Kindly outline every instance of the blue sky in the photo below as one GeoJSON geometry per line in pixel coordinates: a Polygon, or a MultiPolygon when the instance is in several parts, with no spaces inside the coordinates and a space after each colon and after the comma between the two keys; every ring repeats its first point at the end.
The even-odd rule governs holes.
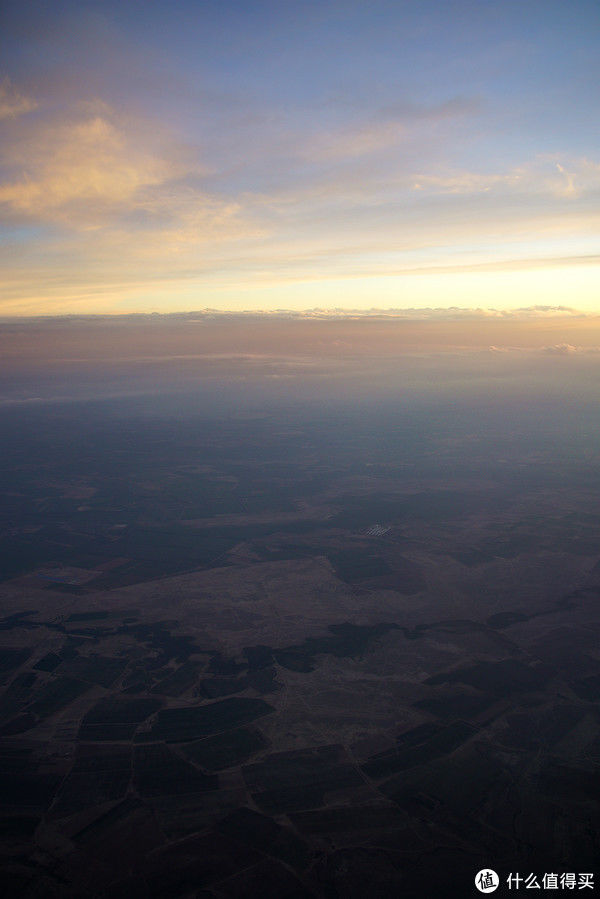
{"type": "Polygon", "coordinates": [[[0,254],[7,277],[3,313],[169,311],[209,307],[227,309],[378,308],[463,305],[502,308],[544,303],[599,310],[600,151],[598,107],[600,8],[596,2],[319,2],[195,2],[9,3],[3,4],[0,85],[0,204],[3,226],[0,254]]]}

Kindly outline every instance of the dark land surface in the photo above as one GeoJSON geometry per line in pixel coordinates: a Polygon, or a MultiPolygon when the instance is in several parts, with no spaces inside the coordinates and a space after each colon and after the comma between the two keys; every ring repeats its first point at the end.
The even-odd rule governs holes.
{"type": "Polygon", "coordinates": [[[600,781],[600,491],[597,411],[581,413],[576,427],[543,406],[438,405],[365,407],[357,413],[296,406],[250,414],[161,414],[117,401],[3,409],[0,618],[0,895],[26,897],[313,897],[472,896],[476,871],[490,865],[505,879],[508,872],[593,872],[598,858],[600,781]]]}

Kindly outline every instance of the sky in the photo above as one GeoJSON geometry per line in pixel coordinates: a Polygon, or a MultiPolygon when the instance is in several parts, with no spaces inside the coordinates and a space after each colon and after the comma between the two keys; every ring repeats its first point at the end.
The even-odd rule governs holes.
{"type": "Polygon", "coordinates": [[[0,261],[4,272],[0,316],[217,310],[413,309],[458,307],[502,310],[533,306],[567,306],[600,313],[600,114],[600,7],[595,0],[444,0],[339,0],[252,2],[225,0],[32,2],[4,0],[0,14],[0,261]]]}

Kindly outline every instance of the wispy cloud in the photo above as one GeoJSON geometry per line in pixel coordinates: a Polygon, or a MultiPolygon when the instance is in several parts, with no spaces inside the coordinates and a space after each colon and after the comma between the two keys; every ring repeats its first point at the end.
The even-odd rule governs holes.
{"type": "Polygon", "coordinates": [[[43,126],[40,130],[19,143],[21,176],[0,185],[0,201],[15,212],[38,219],[55,219],[91,226],[100,221],[105,213],[128,204],[144,189],[164,182],[174,173],[168,162],[149,153],[139,147],[105,115],[94,115],[71,122],[43,126]]]}
{"type": "Polygon", "coordinates": [[[547,355],[554,355],[565,356],[574,354],[578,352],[578,347],[567,343],[561,343],[543,347],[542,352],[547,355]]]}
{"type": "Polygon", "coordinates": [[[17,3],[10,0],[0,36],[4,70],[0,74],[0,214],[2,222],[3,309],[90,310],[193,308],[203,304],[225,307],[395,306],[526,305],[533,300],[558,306],[565,297],[589,309],[597,306],[600,173],[592,70],[597,54],[588,17],[563,16],[558,4],[548,4],[541,32],[534,11],[510,3],[499,18],[494,5],[462,0],[455,11],[436,3],[266,3],[258,16],[251,4],[185,3],[176,17],[165,0],[145,5],[142,20],[128,2],[17,3]]]}
{"type": "Polygon", "coordinates": [[[331,128],[324,127],[296,145],[296,153],[301,157],[313,162],[326,162],[364,157],[394,148],[399,145],[423,138],[424,134],[431,134],[436,127],[451,120],[459,120],[476,113],[480,107],[480,101],[476,98],[457,97],[431,106],[419,105],[403,100],[369,112],[360,119],[331,128]]]}
{"type": "Polygon", "coordinates": [[[0,120],[9,119],[13,119],[35,109],[37,105],[36,101],[22,93],[14,86],[8,77],[4,77],[0,82],[0,120]]]}
{"type": "Polygon", "coordinates": [[[600,189],[600,163],[586,158],[574,158],[560,161],[553,156],[541,155],[505,172],[479,172],[466,170],[450,172],[440,172],[415,174],[412,189],[416,191],[425,191],[435,194],[452,194],[466,196],[481,193],[531,193],[569,199],[577,199],[588,193],[600,189]]]}
{"type": "Polygon", "coordinates": [[[292,151],[284,125],[278,146],[263,140],[262,166],[273,162],[273,177],[264,176],[264,191],[249,190],[255,157],[231,170],[231,157],[220,163],[209,140],[194,144],[146,115],[127,113],[99,100],[40,107],[34,117],[16,117],[5,140],[0,161],[0,201],[5,221],[15,229],[34,227],[41,253],[38,257],[17,239],[3,250],[8,301],[17,311],[26,296],[29,309],[41,302],[59,311],[61,301],[91,309],[100,295],[108,309],[133,294],[188,291],[187,309],[195,284],[213,291],[293,289],[321,284],[320,302],[329,285],[342,280],[356,293],[364,279],[410,279],[473,276],[599,265],[598,255],[560,241],[598,226],[598,211],[593,201],[600,186],[600,164],[586,157],[538,156],[503,171],[450,170],[420,148],[430,146],[432,136],[479,112],[478,100],[458,99],[427,107],[400,102],[333,128],[316,129],[292,151]],[[430,159],[429,171],[415,167],[418,156],[430,159]]]}
{"type": "Polygon", "coordinates": [[[33,126],[18,132],[5,145],[2,156],[4,177],[0,186],[0,204],[3,208],[5,221],[58,226],[63,231],[62,247],[77,252],[72,240],[77,240],[84,255],[93,247],[105,260],[109,250],[113,253],[112,266],[121,269],[120,260],[177,253],[198,244],[238,237],[249,230],[240,220],[241,206],[235,199],[220,196],[207,190],[203,184],[207,171],[196,153],[160,131],[153,134],[152,122],[118,114],[106,104],[97,102],[80,105],[67,113],[42,118],[33,126]]]}

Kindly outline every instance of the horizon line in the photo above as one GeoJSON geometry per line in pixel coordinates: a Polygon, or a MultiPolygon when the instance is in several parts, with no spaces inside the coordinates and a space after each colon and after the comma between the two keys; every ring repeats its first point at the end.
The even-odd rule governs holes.
{"type": "Polygon", "coordinates": [[[196,315],[202,320],[218,318],[253,318],[308,320],[373,319],[437,320],[486,319],[579,318],[592,318],[600,316],[600,310],[586,311],[563,305],[555,306],[536,304],[531,306],[500,309],[493,307],[397,307],[360,309],[328,308],[316,307],[299,310],[280,308],[272,310],[258,309],[243,309],[237,310],[206,307],[195,310],[125,312],[87,313],[42,313],[15,315],[0,315],[0,325],[21,322],[100,321],[108,320],[175,319],[193,320],[196,315]]]}

